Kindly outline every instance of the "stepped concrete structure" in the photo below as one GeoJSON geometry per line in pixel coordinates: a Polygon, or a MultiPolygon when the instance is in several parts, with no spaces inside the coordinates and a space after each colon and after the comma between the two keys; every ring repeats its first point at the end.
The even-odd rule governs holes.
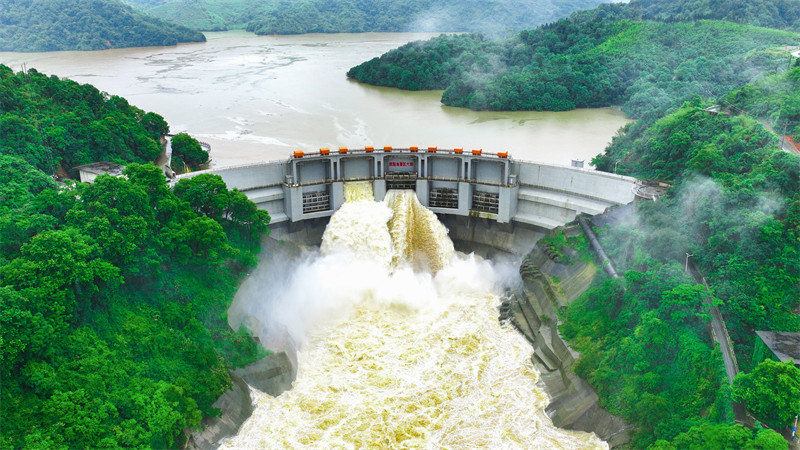
{"type": "Polygon", "coordinates": [[[415,148],[400,149],[367,147],[360,149],[321,149],[315,153],[296,152],[287,160],[218,168],[181,175],[178,179],[209,173],[220,175],[230,188],[237,188],[261,208],[270,212],[272,226],[280,224],[293,224],[314,219],[328,219],[344,202],[344,183],[350,181],[372,181],[375,200],[382,200],[388,189],[414,189],[421,203],[441,216],[479,217],[501,224],[524,225],[538,229],[549,230],[573,220],[579,214],[598,215],[611,206],[630,203],[635,197],[636,179],[588,169],[510,159],[507,153],[487,154],[479,150],[465,151],[461,149],[415,148]]]}

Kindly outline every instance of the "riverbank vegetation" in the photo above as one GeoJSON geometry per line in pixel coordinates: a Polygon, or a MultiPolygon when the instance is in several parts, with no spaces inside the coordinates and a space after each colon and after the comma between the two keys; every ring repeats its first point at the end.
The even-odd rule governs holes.
{"type": "MultiPolygon", "coordinates": [[[[677,447],[701,436],[722,436],[734,443],[745,431],[732,426],[732,400],[748,399],[754,382],[745,387],[748,375],[740,375],[742,381],[731,391],[719,354],[706,330],[710,320],[709,303],[718,304],[732,338],[740,369],[758,376],[760,361],[754,360],[755,330],[800,331],[800,317],[794,313],[800,294],[800,157],[780,150],[778,137],[750,115],[715,113],[710,102],[696,99],[651,124],[631,124],[594,163],[601,169],[644,178],[659,179],[673,183],[669,193],[657,202],[642,203],[624,222],[600,229],[601,241],[625,278],[620,281],[606,281],[590,289],[564,312],[562,332],[583,355],[574,369],[597,389],[603,406],[638,425],[634,445],[671,444],[677,447]],[[688,253],[706,278],[710,289],[698,284],[683,271],[688,253]]],[[[799,413],[796,402],[778,420],[754,404],[748,403],[755,418],[776,429],[790,425],[785,417],[799,413]]],[[[750,434],[748,439],[769,440],[766,434],[750,434]]],[[[772,398],[782,398],[787,392],[775,392],[772,398]]]]}
{"type": "Polygon", "coordinates": [[[171,164],[173,170],[178,173],[184,173],[184,165],[192,170],[196,170],[200,168],[209,161],[209,153],[203,149],[199,141],[186,133],[180,133],[172,137],[171,142],[172,153],[171,164]]]}
{"type": "Polygon", "coordinates": [[[573,12],[600,4],[602,0],[483,0],[304,0],[300,1],[272,0],[261,2],[252,2],[244,0],[171,0],[155,3],[149,0],[129,0],[133,4],[139,4],[143,10],[173,22],[199,30],[216,31],[231,29],[246,29],[261,35],[270,34],[388,32],[416,32],[429,31],[448,32],[465,31],[486,33],[490,35],[503,34],[533,27],[565,17],[573,12]]]}
{"type": "MultiPolygon", "coordinates": [[[[101,92],[93,86],[42,74],[33,69],[15,74],[9,67],[0,65],[0,155],[18,156],[48,174],[75,175],[73,168],[80,165],[103,161],[108,161],[123,164],[130,162],[145,163],[155,161],[162,151],[162,139],[170,131],[167,122],[158,114],[144,111],[130,104],[123,98],[101,92]]],[[[173,143],[174,162],[182,167],[184,161],[194,170],[208,161],[208,154],[193,137],[183,133],[175,136],[173,143]]]]}
{"type": "MultiPolygon", "coordinates": [[[[680,22],[681,16],[653,12],[652,18],[661,20],[643,20],[643,15],[636,3],[607,5],[574,14],[568,18],[501,40],[488,40],[480,36],[442,36],[427,41],[410,43],[351,69],[348,76],[362,82],[411,90],[445,89],[441,99],[445,105],[465,107],[478,110],[539,110],[560,111],[583,107],[620,106],[631,118],[657,117],[695,95],[717,97],[743,85],[763,74],[785,69],[791,57],[788,51],[778,48],[800,43],[800,34],[716,20],[680,22]]],[[[708,13],[707,17],[736,18],[728,15],[708,13]]],[[[767,8],[766,2],[758,2],[759,7],[767,8]]]]}
{"type": "Polygon", "coordinates": [[[0,51],[36,52],[66,50],[98,50],[112,48],[173,45],[182,42],[202,42],[206,39],[201,33],[182,26],[166,22],[133,9],[117,0],[0,0],[0,51]]]}
{"type": "Polygon", "coordinates": [[[244,328],[236,333],[227,326],[226,312],[242,274],[255,264],[261,235],[267,232],[269,217],[237,190],[229,190],[219,176],[203,175],[181,181],[171,190],[160,167],[137,164],[158,154],[157,137],[166,132],[166,123],[157,115],[142,112],[119,97],[107,97],[92,87],[31,72],[16,75],[2,66],[0,158],[0,367],[3,387],[0,396],[0,447],[28,448],[175,447],[183,444],[185,429],[198,428],[201,418],[219,413],[211,404],[231,385],[228,370],[261,358],[263,351],[244,328]],[[104,157],[127,164],[122,177],[100,175],[93,184],[57,184],[50,175],[59,162],[66,167],[104,157]]]}

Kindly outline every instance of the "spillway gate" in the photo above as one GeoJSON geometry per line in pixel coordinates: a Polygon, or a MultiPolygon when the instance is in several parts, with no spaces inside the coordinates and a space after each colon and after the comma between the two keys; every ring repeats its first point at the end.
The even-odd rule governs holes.
{"type": "Polygon", "coordinates": [[[410,189],[415,191],[421,203],[438,214],[481,217],[501,223],[517,223],[548,230],[573,220],[579,213],[598,214],[615,205],[633,202],[636,179],[588,169],[510,159],[508,153],[489,154],[480,150],[417,148],[367,147],[355,149],[341,147],[335,151],[324,149],[313,152],[294,151],[287,160],[218,168],[181,175],[177,179],[208,173],[219,174],[230,188],[238,188],[261,208],[270,212],[273,224],[329,217],[344,203],[343,183],[351,181],[368,181],[372,183],[375,199],[381,201],[389,189],[410,189]]]}

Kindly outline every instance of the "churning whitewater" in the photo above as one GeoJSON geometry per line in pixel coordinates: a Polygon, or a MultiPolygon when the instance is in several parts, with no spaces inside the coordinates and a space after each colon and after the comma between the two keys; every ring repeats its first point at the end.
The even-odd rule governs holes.
{"type": "Polygon", "coordinates": [[[458,448],[490,447],[497,448],[606,448],[606,444],[593,435],[556,429],[543,411],[548,398],[536,385],[538,376],[529,359],[531,348],[520,334],[497,321],[500,284],[492,264],[479,258],[457,254],[444,226],[418,201],[413,191],[390,191],[383,202],[374,201],[369,183],[353,183],[345,185],[346,202],[333,216],[325,232],[319,257],[302,270],[318,270],[321,280],[331,285],[312,287],[321,297],[320,302],[340,302],[344,313],[329,316],[306,328],[298,358],[297,378],[290,390],[275,398],[257,392],[254,414],[223,447],[240,448],[274,448],[297,447],[334,448],[389,447],[458,448]],[[325,272],[339,274],[334,278],[324,276],[325,272]]]}

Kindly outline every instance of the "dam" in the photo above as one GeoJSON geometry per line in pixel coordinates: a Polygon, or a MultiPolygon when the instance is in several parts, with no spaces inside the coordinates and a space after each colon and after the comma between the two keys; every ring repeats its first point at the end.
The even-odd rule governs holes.
{"type": "MultiPolygon", "coordinates": [[[[272,217],[271,234],[262,245],[266,255],[252,276],[243,284],[228,314],[231,325],[246,324],[266,347],[284,355],[283,360],[270,359],[267,374],[279,374],[269,395],[250,390],[251,378],[217,402],[227,413],[192,438],[193,448],[214,448],[365,446],[379,444],[388,447],[434,443],[451,446],[604,448],[604,440],[616,444],[619,425],[597,406],[596,394],[564,371],[559,360],[572,361],[569,349],[549,337],[548,324],[541,323],[533,339],[515,323],[519,333],[497,319],[505,307],[505,276],[547,231],[574,220],[578,214],[594,215],[634,200],[637,180],[588,169],[512,160],[507,153],[494,154],[460,149],[366,148],[293,152],[288,160],[220,168],[178,176],[178,180],[205,173],[220,175],[230,188],[238,188],[272,217]],[[516,256],[499,264],[472,254],[488,248],[487,257],[496,249],[516,256]],[[310,245],[311,251],[294,250],[294,243],[310,245]],[[550,392],[540,390],[540,379],[550,392]]],[[[541,317],[556,317],[546,296],[541,296],[541,317]]]]}
{"type": "Polygon", "coordinates": [[[398,149],[387,147],[320,149],[314,152],[294,151],[287,160],[218,168],[179,175],[178,179],[209,173],[221,176],[229,188],[236,188],[245,193],[259,208],[270,212],[272,229],[297,229],[293,224],[314,219],[326,220],[344,204],[344,183],[362,181],[371,182],[375,200],[380,202],[390,189],[414,189],[420,203],[441,217],[460,218],[483,218],[508,230],[518,225],[539,230],[549,230],[573,220],[579,214],[597,215],[612,206],[630,203],[635,197],[636,180],[632,178],[583,168],[514,160],[505,152],[489,154],[479,149],[467,150],[460,148],[448,149],[414,147],[398,149]]]}

